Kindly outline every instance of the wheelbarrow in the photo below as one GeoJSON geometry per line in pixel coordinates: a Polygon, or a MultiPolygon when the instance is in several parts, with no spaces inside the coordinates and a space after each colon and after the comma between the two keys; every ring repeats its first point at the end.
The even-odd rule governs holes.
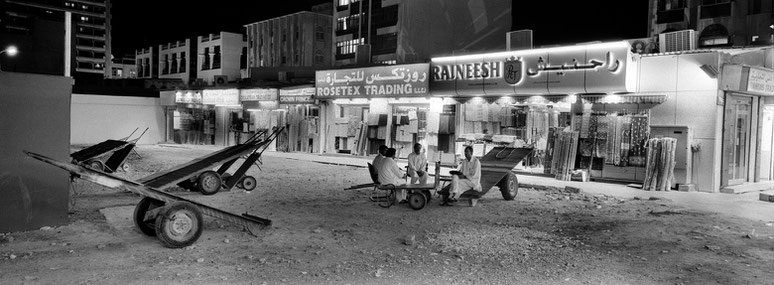
{"type": "Polygon", "coordinates": [[[126,171],[128,167],[125,160],[134,149],[136,142],[147,132],[148,128],[145,129],[140,136],[135,139],[129,140],[129,138],[140,128],[136,128],[130,135],[124,138],[116,140],[110,139],[88,147],[71,154],[72,163],[85,166],[96,170],[111,173],[119,169],[126,171]]]}

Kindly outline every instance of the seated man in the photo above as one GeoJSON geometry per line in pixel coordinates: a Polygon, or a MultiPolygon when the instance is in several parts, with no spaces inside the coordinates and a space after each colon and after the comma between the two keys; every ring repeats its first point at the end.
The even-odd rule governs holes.
{"type": "Polygon", "coordinates": [[[385,157],[386,156],[384,156],[387,150],[388,149],[386,145],[380,145],[378,149],[378,153],[376,157],[373,159],[372,164],[377,171],[378,171],[381,163],[385,157]]]}
{"type": "Polygon", "coordinates": [[[449,192],[449,197],[444,199],[442,205],[450,205],[450,203],[456,202],[460,195],[464,192],[470,190],[474,190],[480,192],[482,191],[482,187],[480,183],[481,173],[481,165],[479,160],[473,156],[473,150],[472,146],[467,146],[464,151],[465,157],[462,162],[457,171],[451,171],[452,177],[451,186],[449,192]]]}
{"type": "Polygon", "coordinates": [[[414,184],[418,182],[421,184],[426,184],[428,179],[427,166],[427,160],[425,156],[421,153],[422,145],[416,142],[413,147],[413,152],[409,154],[407,159],[408,163],[407,173],[411,178],[410,183],[414,184]]]}
{"type": "MultiPolygon", "coordinates": [[[[378,179],[381,185],[393,185],[398,186],[407,184],[404,180],[405,176],[395,160],[396,148],[388,148],[385,153],[385,158],[381,160],[379,167],[378,169],[377,167],[378,179]]],[[[406,198],[406,190],[398,190],[396,193],[396,201],[403,202],[406,198]]]]}

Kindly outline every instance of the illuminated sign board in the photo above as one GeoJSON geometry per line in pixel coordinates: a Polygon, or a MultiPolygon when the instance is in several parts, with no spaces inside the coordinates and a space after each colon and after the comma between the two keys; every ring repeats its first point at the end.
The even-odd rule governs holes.
{"type": "Polygon", "coordinates": [[[283,89],[279,89],[280,98],[280,104],[314,104],[315,87],[309,87],[307,88],[283,89]]]}
{"type": "Polygon", "coordinates": [[[561,94],[623,92],[634,92],[636,88],[636,71],[633,58],[628,41],[552,48],[437,58],[432,58],[430,88],[435,95],[463,95],[476,96],[483,95],[536,94],[561,94]]]}
{"type": "Polygon", "coordinates": [[[320,99],[350,98],[368,98],[391,97],[424,96],[428,95],[429,77],[429,64],[410,64],[379,67],[373,67],[357,69],[349,69],[317,71],[315,83],[316,92],[315,97],[320,99]]]}
{"type": "Polygon", "coordinates": [[[278,89],[274,88],[255,88],[251,89],[239,89],[239,101],[276,101],[278,97],[278,89]]]}
{"type": "Polygon", "coordinates": [[[198,91],[176,91],[175,94],[175,103],[196,104],[202,104],[202,94],[198,91]]]}
{"type": "Polygon", "coordinates": [[[202,102],[205,104],[211,105],[230,106],[239,105],[239,89],[204,89],[202,96],[202,102]]]}

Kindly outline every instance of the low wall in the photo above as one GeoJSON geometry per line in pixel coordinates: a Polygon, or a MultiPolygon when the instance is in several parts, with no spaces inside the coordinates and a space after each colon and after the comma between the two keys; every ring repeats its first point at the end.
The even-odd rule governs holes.
{"type": "Polygon", "coordinates": [[[164,141],[165,127],[165,117],[163,109],[159,103],[159,98],[96,95],[73,94],[71,108],[71,135],[70,139],[72,144],[94,144],[109,139],[121,139],[130,135],[134,130],[138,129],[130,139],[135,139],[147,128],[149,129],[136,144],[154,144],[164,141]]]}

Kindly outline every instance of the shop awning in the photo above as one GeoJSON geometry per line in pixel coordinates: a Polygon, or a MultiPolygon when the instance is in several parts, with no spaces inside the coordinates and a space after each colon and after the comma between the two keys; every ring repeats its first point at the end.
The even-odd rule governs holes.
{"type": "Polygon", "coordinates": [[[609,95],[605,94],[597,94],[593,95],[580,95],[581,99],[583,99],[584,103],[603,104],[620,104],[624,103],[631,104],[659,104],[665,102],[667,98],[666,94],[613,94],[609,95]]]}

